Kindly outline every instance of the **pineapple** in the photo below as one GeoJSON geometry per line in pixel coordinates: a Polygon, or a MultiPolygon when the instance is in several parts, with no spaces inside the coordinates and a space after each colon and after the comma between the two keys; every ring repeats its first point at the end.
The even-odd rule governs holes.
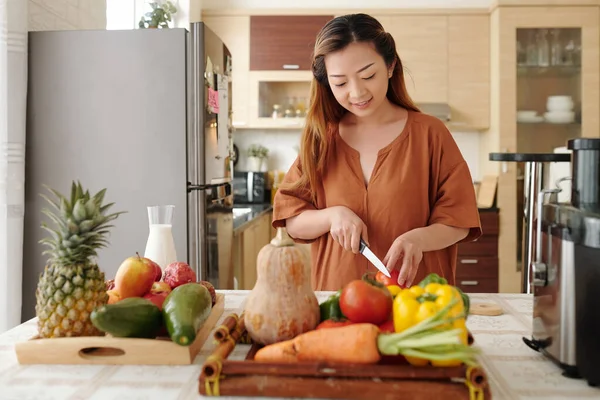
{"type": "Polygon", "coordinates": [[[90,315],[94,309],[106,303],[108,299],[106,291],[105,276],[93,259],[97,254],[98,249],[108,244],[106,237],[111,226],[109,222],[115,219],[123,212],[107,214],[108,209],[115,203],[102,205],[106,189],[100,191],[91,198],[88,191],[84,192],[79,182],[72,182],[70,200],[53,189],[47,188],[58,200],[54,201],[42,194],[41,196],[53,206],[54,210],[46,209],[42,210],[56,225],[55,230],[42,223],[42,227],[52,235],[39,241],[49,248],[42,253],[50,257],[38,283],[36,293],[36,315],[38,319],[38,333],[40,337],[46,338],[80,336],[94,336],[102,334],[91,322],[90,315]]]}

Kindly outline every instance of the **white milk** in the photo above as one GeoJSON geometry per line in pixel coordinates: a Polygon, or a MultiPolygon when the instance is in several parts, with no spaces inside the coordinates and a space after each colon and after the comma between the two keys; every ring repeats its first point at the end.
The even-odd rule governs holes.
{"type": "Polygon", "coordinates": [[[171,263],[177,261],[176,251],[172,231],[172,224],[150,224],[150,230],[145,251],[144,257],[148,258],[158,264],[164,272],[165,268],[171,263]]]}

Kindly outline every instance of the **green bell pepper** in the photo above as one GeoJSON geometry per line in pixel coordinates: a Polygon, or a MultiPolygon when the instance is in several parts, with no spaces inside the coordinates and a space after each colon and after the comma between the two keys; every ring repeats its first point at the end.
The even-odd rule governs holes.
{"type": "Polygon", "coordinates": [[[320,304],[320,318],[321,322],[329,319],[336,320],[340,320],[346,318],[342,312],[340,306],[339,302],[341,291],[340,289],[339,291],[329,297],[327,300],[320,304]]]}
{"type": "Polygon", "coordinates": [[[417,285],[424,289],[428,284],[433,283],[437,283],[443,285],[444,285],[448,284],[446,279],[442,277],[435,273],[431,273],[428,275],[417,285]]]}

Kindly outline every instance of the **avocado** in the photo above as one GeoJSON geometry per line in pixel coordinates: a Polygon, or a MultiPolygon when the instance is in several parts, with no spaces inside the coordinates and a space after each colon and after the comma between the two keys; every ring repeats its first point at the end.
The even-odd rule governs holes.
{"type": "Polygon", "coordinates": [[[204,323],[210,314],[212,309],[212,299],[209,290],[200,283],[190,282],[177,287],[171,291],[164,301],[163,306],[163,317],[167,331],[172,341],[180,345],[187,346],[191,345],[194,341],[197,333],[204,323]]]}

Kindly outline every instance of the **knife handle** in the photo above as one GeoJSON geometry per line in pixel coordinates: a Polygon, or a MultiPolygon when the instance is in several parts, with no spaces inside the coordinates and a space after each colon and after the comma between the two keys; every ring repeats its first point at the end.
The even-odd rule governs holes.
{"type": "Polygon", "coordinates": [[[367,246],[366,242],[364,241],[362,237],[361,236],[360,241],[359,252],[362,253],[367,246]]]}

